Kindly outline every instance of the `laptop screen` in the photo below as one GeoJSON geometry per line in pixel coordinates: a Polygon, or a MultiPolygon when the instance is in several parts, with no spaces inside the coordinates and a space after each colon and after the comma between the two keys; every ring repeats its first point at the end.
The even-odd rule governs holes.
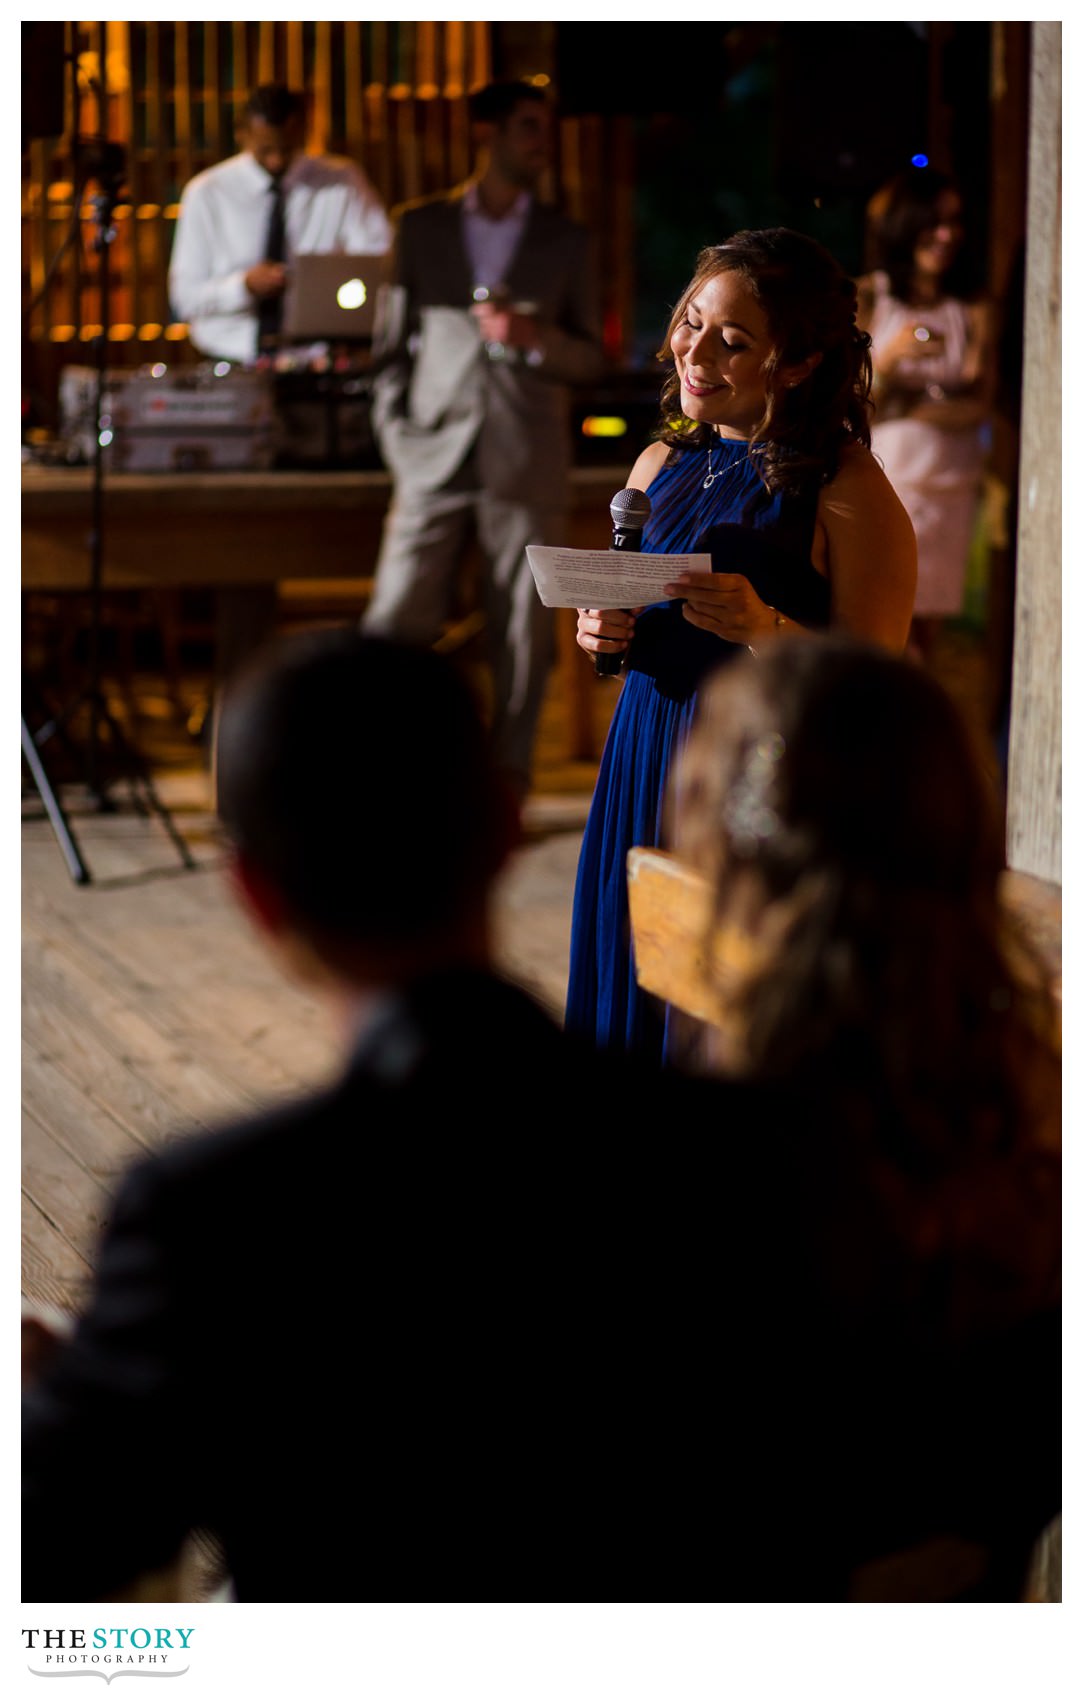
{"type": "Polygon", "coordinates": [[[294,256],[288,263],[289,277],[283,304],[282,337],[286,340],[367,340],[372,338],[376,294],[384,274],[384,255],[303,254],[294,256]]]}

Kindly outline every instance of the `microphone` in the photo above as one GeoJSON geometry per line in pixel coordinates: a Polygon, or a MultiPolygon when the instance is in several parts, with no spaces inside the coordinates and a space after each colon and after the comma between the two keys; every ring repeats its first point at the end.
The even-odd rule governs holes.
{"type": "MultiPolygon", "coordinates": [[[[640,551],[643,530],[651,512],[651,501],[645,493],[635,488],[625,488],[618,491],[611,502],[610,509],[613,531],[610,550],[640,551]]],[[[614,676],[620,673],[627,652],[621,651],[610,653],[597,653],[594,658],[596,677],[614,676]]]]}

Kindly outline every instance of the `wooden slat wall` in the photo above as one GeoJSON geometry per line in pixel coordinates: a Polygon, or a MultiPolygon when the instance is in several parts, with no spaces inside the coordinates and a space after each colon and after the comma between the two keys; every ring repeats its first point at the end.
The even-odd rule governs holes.
{"type": "Polygon", "coordinates": [[[201,133],[211,156],[217,158],[224,152],[223,145],[222,105],[220,97],[220,52],[218,27],[203,27],[203,61],[202,82],[203,120],[201,126],[201,133]]]}
{"type": "MultiPolygon", "coordinates": [[[[310,146],[358,157],[387,205],[460,182],[472,166],[467,96],[493,77],[492,26],[485,22],[176,22],[66,23],[68,46],[81,57],[78,131],[94,135],[100,115],[87,75],[107,71],[106,132],[128,147],[130,206],[119,209],[113,254],[112,365],[192,355],[182,326],[172,324],[165,279],[179,194],[189,177],[232,151],[237,120],[252,82],[285,79],[310,95],[310,146]]],[[[632,291],[631,170],[627,120],[566,118],[560,126],[560,157],[551,187],[568,211],[601,231],[610,352],[619,356],[632,291]]],[[[56,141],[32,141],[23,162],[23,266],[26,292],[36,291],[72,217],[72,98],[68,92],[66,133],[56,141]]],[[[92,223],[84,216],[80,253],[68,253],[28,328],[32,367],[54,379],[60,364],[90,357],[85,346],[96,318],[96,267],[91,250],[92,223]]]]}
{"type": "Polygon", "coordinates": [[[361,156],[365,140],[363,92],[363,61],[360,22],[346,22],[344,29],[344,93],[346,154],[357,159],[361,156]]]}
{"type": "Polygon", "coordinates": [[[318,20],[315,25],[315,50],[312,80],[311,145],[318,151],[325,151],[330,145],[330,138],[335,127],[332,106],[332,23],[318,20]]]}

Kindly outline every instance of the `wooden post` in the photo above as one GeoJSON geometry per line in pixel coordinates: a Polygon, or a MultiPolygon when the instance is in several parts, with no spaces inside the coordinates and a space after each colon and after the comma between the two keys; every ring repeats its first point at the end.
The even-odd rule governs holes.
{"type": "Polygon", "coordinates": [[[989,727],[998,735],[1007,724],[1013,627],[1022,369],[1023,263],[1026,223],[1030,23],[997,21],[991,24],[990,98],[991,102],[989,228],[987,283],[997,323],[999,372],[993,419],[993,440],[984,478],[989,550],[989,576],[986,618],[986,651],[990,684],[989,727]]]}
{"type": "Polygon", "coordinates": [[[1014,661],[1009,759],[1007,860],[1011,868],[1057,884],[1061,878],[1061,247],[1061,25],[1056,22],[1035,22],[1032,27],[1023,393],[1014,661]]]}

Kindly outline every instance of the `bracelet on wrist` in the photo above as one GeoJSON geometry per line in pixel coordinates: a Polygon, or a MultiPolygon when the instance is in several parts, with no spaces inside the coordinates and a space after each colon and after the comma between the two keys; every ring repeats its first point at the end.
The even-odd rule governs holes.
{"type": "MultiPolygon", "coordinates": [[[[765,605],[767,611],[773,615],[773,624],[776,631],[790,624],[790,622],[786,616],[770,605],[765,605]]],[[[758,658],[759,652],[751,643],[746,646],[748,651],[753,657],[758,658]]]]}

